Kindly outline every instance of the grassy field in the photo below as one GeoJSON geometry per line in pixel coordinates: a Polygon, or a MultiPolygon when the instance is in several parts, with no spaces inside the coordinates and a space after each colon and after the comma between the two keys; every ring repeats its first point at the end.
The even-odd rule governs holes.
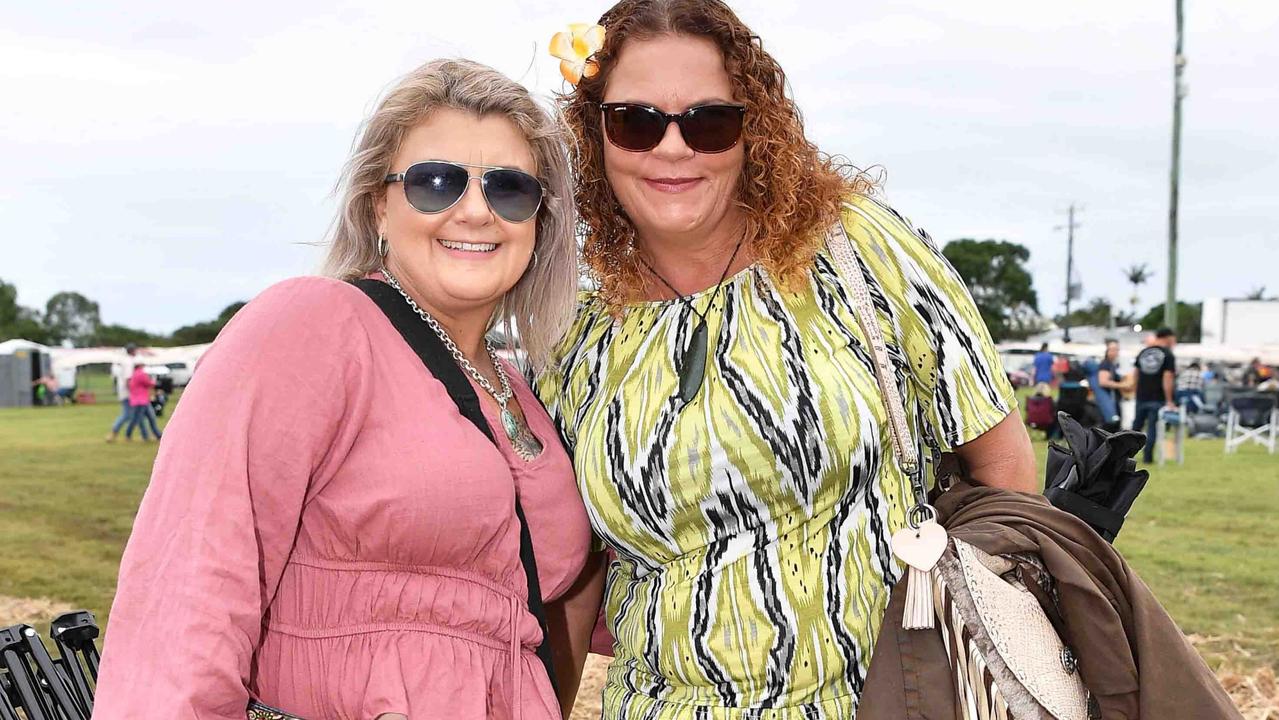
{"type": "MultiPolygon", "coordinates": [[[[47,621],[49,608],[70,607],[90,609],[105,624],[114,588],[117,565],[158,446],[153,443],[105,443],[102,438],[119,410],[109,391],[98,394],[107,401],[94,405],[31,409],[0,409],[0,603],[0,622],[47,621]]],[[[1203,637],[1202,648],[1212,664],[1254,669],[1279,665],[1279,455],[1271,456],[1255,445],[1231,457],[1223,454],[1221,441],[1191,441],[1185,466],[1152,467],[1152,478],[1121,533],[1118,545],[1187,633],[1203,637]]],[[[1042,460],[1045,446],[1035,443],[1042,460]]]]}

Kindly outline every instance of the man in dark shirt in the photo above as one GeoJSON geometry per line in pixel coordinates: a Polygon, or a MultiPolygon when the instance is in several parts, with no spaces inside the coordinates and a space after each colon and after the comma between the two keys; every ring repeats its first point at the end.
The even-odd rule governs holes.
{"type": "Polygon", "coordinates": [[[1146,463],[1152,463],[1156,428],[1162,408],[1175,408],[1174,393],[1175,360],[1172,350],[1176,343],[1175,333],[1170,328],[1161,328],[1156,333],[1153,343],[1140,352],[1135,360],[1136,386],[1136,410],[1132,429],[1146,432],[1146,437],[1143,458],[1146,463]]]}

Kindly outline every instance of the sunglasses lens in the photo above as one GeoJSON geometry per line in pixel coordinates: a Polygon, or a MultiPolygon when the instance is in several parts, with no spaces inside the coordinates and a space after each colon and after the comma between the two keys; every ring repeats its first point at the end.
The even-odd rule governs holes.
{"type": "Polygon", "coordinates": [[[542,202],[543,188],[537,179],[531,175],[522,171],[507,169],[494,169],[486,172],[483,177],[483,189],[490,208],[506,221],[516,223],[528,221],[536,214],[542,202]]]}
{"type": "Polygon", "coordinates": [[[638,152],[652,149],[660,143],[666,128],[666,119],[651,108],[635,105],[618,104],[605,106],[603,110],[605,132],[612,143],[625,150],[638,152]]]}
{"type": "Polygon", "coordinates": [[[438,213],[454,205],[465,191],[469,180],[468,172],[464,168],[446,163],[434,162],[423,162],[412,165],[407,169],[403,182],[407,200],[417,210],[424,213],[438,213]]]}
{"type": "Polygon", "coordinates": [[[690,109],[680,120],[680,131],[687,145],[697,152],[708,153],[718,153],[732,148],[740,139],[743,127],[743,113],[740,107],[720,105],[711,105],[690,109]]]}

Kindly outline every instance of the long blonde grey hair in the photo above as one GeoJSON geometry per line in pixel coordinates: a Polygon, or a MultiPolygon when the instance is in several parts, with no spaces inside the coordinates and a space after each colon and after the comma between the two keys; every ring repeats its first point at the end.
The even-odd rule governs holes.
{"type": "Polygon", "coordinates": [[[377,201],[387,189],[384,179],[405,135],[437,109],[450,108],[482,116],[493,115],[507,118],[517,126],[531,147],[537,174],[546,192],[536,220],[535,258],[513,288],[506,293],[492,322],[506,325],[508,339],[514,335],[536,370],[543,368],[571,320],[578,280],[575,231],[576,218],[562,126],[519,84],[485,65],[462,59],[431,60],[402,78],[382,99],[363,125],[338,183],[339,209],[328,238],[329,246],[322,273],[345,281],[360,278],[383,266],[376,246],[378,235],[377,201]]]}

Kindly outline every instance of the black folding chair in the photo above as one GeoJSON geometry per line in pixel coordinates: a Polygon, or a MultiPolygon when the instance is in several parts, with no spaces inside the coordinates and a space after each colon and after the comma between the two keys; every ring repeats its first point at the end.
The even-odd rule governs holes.
{"type": "Polygon", "coordinates": [[[0,629],[0,720],[90,720],[93,708],[93,695],[98,675],[99,656],[94,640],[100,635],[94,616],[85,610],[59,615],[51,624],[51,635],[58,652],[58,658],[52,658],[37,631],[29,625],[21,624],[0,629]]]}
{"type": "Polygon", "coordinates": [[[1246,392],[1232,395],[1228,400],[1229,409],[1227,419],[1225,453],[1234,452],[1241,445],[1248,442],[1255,442],[1267,448],[1271,454],[1275,453],[1279,436],[1279,404],[1274,393],[1246,392]]]}

